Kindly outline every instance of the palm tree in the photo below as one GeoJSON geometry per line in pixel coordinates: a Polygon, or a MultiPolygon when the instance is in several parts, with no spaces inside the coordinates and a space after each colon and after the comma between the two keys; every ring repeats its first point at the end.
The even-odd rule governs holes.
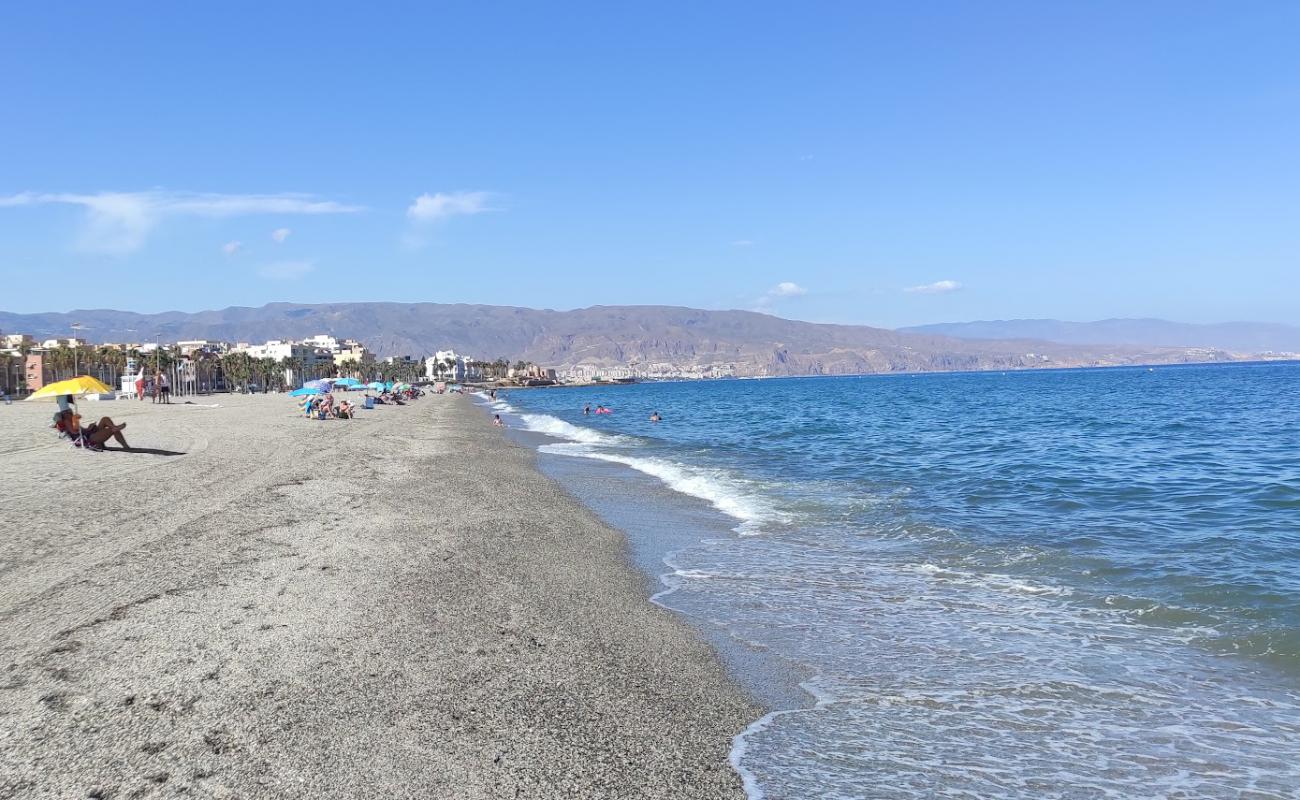
{"type": "Polygon", "coordinates": [[[248,384],[253,375],[253,361],[247,352],[236,352],[223,355],[220,359],[222,369],[228,388],[232,389],[238,387],[242,390],[247,390],[248,384]]]}
{"type": "Polygon", "coordinates": [[[279,362],[285,376],[292,374],[291,382],[296,388],[304,383],[305,374],[303,373],[304,367],[302,359],[294,357],[285,357],[279,362]]]}
{"type": "Polygon", "coordinates": [[[17,361],[17,357],[7,352],[0,354],[0,369],[3,369],[3,381],[0,385],[0,390],[6,395],[16,393],[13,383],[13,378],[17,361]]]}
{"type": "Polygon", "coordinates": [[[102,346],[96,349],[96,356],[101,368],[101,373],[106,375],[108,384],[113,387],[118,386],[120,376],[125,372],[126,360],[126,354],[119,348],[102,346]]]}

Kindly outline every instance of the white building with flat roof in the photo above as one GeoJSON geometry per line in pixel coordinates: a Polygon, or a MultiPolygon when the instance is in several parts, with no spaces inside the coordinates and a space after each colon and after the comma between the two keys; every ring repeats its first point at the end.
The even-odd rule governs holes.
{"type": "Polygon", "coordinates": [[[432,356],[425,359],[426,378],[432,380],[441,378],[458,381],[462,381],[469,377],[473,377],[472,372],[469,366],[474,361],[471,357],[459,355],[452,350],[439,350],[432,356]]]}
{"type": "Polygon", "coordinates": [[[339,342],[335,337],[324,334],[319,334],[302,340],[302,344],[312,347],[320,348],[328,350],[332,353],[339,351],[339,342]]]}

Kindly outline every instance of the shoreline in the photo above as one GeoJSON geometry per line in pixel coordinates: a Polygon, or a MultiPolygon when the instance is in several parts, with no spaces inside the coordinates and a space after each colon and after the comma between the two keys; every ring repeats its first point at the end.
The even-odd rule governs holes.
{"type": "Polygon", "coordinates": [[[727,762],[733,738],[764,713],[730,678],[718,656],[688,622],[649,601],[643,576],[629,561],[627,540],[538,470],[534,452],[509,442],[467,398],[428,396],[406,407],[375,409],[355,421],[310,422],[295,415],[283,397],[216,397],[222,408],[116,402],[84,405],[127,421],[131,444],[185,454],[177,457],[73,451],[40,426],[43,408],[6,407],[0,414],[0,450],[14,479],[11,514],[0,525],[0,644],[8,667],[1,690],[11,711],[0,717],[0,797],[151,796],[187,791],[198,796],[533,796],[743,797],[740,777],[727,762]]]}

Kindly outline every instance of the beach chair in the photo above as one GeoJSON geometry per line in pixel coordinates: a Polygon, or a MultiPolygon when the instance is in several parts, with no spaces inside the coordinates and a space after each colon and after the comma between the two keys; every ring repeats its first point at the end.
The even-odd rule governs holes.
{"type": "Polygon", "coordinates": [[[51,427],[55,429],[59,438],[68,440],[70,446],[88,451],[98,451],[103,449],[92,444],[86,436],[85,432],[78,423],[76,430],[69,430],[62,424],[60,415],[56,413],[54,417],[54,422],[51,427]]]}

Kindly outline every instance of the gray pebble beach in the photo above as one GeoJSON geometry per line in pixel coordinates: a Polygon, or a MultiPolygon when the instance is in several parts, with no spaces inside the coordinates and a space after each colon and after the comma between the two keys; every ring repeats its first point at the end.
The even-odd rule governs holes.
{"type": "Polygon", "coordinates": [[[627,563],[625,539],[535,469],[532,451],[510,443],[466,397],[428,396],[405,407],[380,407],[351,421],[308,422],[285,396],[215,396],[167,406],[125,401],[80,403],[83,417],[125,420],[130,444],[153,452],[81,452],[57,440],[47,426],[53,404],[0,405],[0,666],[0,798],[262,797],[421,798],[739,798],[744,794],[727,760],[732,738],[763,712],[729,678],[716,655],[684,620],[647,601],[646,578],[627,563]]]}

